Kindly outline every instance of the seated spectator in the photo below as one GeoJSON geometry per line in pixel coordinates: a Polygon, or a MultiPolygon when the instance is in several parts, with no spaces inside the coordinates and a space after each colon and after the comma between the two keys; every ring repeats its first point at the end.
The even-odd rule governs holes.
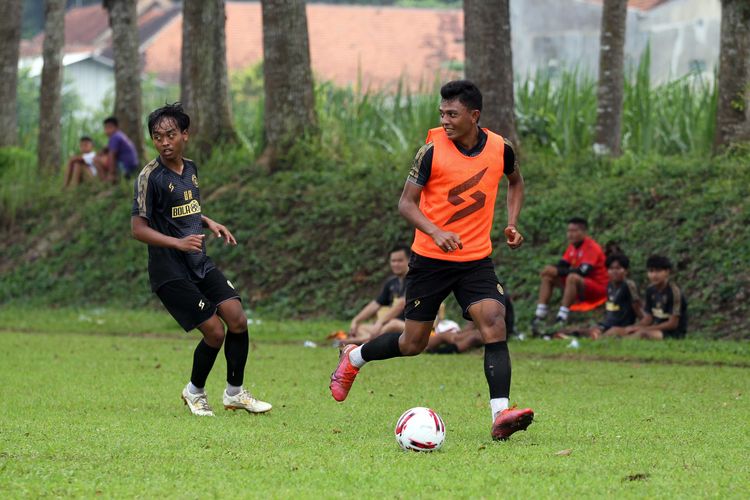
{"type": "MultiPolygon", "coordinates": [[[[480,347],[484,345],[483,337],[472,321],[467,322],[462,329],[454,321],[445,319],[437,321],[434,331],[429,340],[425,352],[435,354],[441,354],[462,353],[480,347]]],[[[510,295],[505,294],[506,308],[505,322],[508,339],[515,330],[514,321],[514,310],[510,295]]]]}
{"type": "Polygon", "coordinates": [[[393,276],[386,280],[379,296],[367,304],[353,319],[351,323],[348,337],[341,343],[346,344],[352,343],[360,344],[383,333],[398,333],[403,331],[405,324],[404,311],[405,301],[404,296],[405,282],[411,250],[407,245],[396,245],[389,253],[389,262],[393,276]],[[376,317],[376,321],[371,324],[362,324],[372,317],[376,317]],[[387,308],[378,318],[378,313],[383,307],[387,308]]]}
{"type": "Polygon", "coordinates": [[[540,274],[541,280],[538,303],[531,327],[533,336],[544,335],[543,327],[548,311],[550,299],[555,288],[561,288],[563,292],[561,304],[556,317],[555,331],[562,330],[567,323],[571,305],[578,303],[586,303],[589,309],[606,302],[608,277],[605,262],[605,255],[598,243],[587,235],[587,220],[576,217],[568,221],[567,231],[568,247],[556,266],[547,265],[540,274]]]}
{"type": "Polygon", "coordinates": [[[429,340],[425,352],[433,354],[443,354],[462,353],[475,348],[483,346],[484,342],[481,334],[472,321],[467,322],[463,329],[459,328],[458,324],[451,320],[444,320],[439,322],[429,340]]]}
{"type": "Polygon", "coordinates": [[[609,277],[609,282],[607,286],[607,299],[604,316],[601,322],[590,328],[564,330],[555,334],[553,338],[566,338],[571,335],[586,336],[595,340],[603,336],[621,336],[625,334],[625,328],[632,325],[643,316],[642,306],[637,287],[633,281],[627,278],[629,266],[629,259],[623,254],[614,254],[607,257],[606,264],[609,277]]]}
{"type": "Polygon", "coordinates": [[[79,141],[79,154],[70,158],[64,175],[64,188],[71,187],[75,187],[85,180],[91,180],[97,176],[97,168],[94,163],[96,155],[93,140],[87,136],[82,136],[79,141]]]}
{"type": "Polygon", "coordinates": [[[681,290],[670,278],[672,267],[670,260],[666,257],[658,255],[653,255],[647,259],[647,272],[650,285],[646,290],[645,313],[640,322],[635,325],[625,328],[624,336],[628,338],[638,338],[656,340],[662,340],[666,338],[684,338],[687,331],[687,301],[681,290]]]}
{"type": "Polygon", "coordinates": [[[116,182],[118,170],[128,180],[138,168],[138,156],[133,143],[119,128],[119,124],[116,117],[112,116],[104,120],[104,130],[109,139],[107,147],[108,151],[108,162],[101,162],[104,168],[102,177],[103,181],[116,182]]]}

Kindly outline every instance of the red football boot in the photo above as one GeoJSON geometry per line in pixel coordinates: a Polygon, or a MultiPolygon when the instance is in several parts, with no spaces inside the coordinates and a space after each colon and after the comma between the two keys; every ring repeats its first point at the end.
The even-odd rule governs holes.
{"type": "Polygon", "coordinates": [[[335,400],[340,402],[345,400],[358,373],[359,369],[352,364],[349,359],[349,353],[359,346],[349,345],[341,351],[339,362],[337,367],[331,376],[331,381],[329,386],[332,395],[335,400]]]}
{"type": "Polygon", "coordinates": [[[531,408],[518,409],[514,406],[500,412],[496,417],[492,427],[491,433],[493,440],[506,440],[515,432],[521,430],[526,430],[533,421],[534,413],[531,408]]]}

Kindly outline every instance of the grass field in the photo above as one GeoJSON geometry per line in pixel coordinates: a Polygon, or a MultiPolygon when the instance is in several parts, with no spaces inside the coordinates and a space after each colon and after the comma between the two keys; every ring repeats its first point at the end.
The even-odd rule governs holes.
{"type": "MultiPolygon", "coordinates": [[[[178,399],[188,375],[196,335],[179,334],[161,315],[134,316],[118,326],[105,311],[100,324],[81,313],[37,314],[36,324],[0,333],[0,378],[3,396],[0,424],[0,496],[210,497],[223,496],[260,497],[573,497],[746,497],[750,487],[749,375],[746,344],[705,342],[707,365],[694,367],[691,356],[670,359],[666,354],[675,345],[631,343],[634,361],[596,361],[608,357],[623,359],[624,343],[584,344],[574,355],[563,345],[537,341],[513,344],[514,376],[512,400],[536,409],[537,419],[528,432],[516,434],[507,444],[489,440],[489,414],[480,354],[393,360],[366,366],[344,405],[333,402],[326,385],[338,351],[329,347],[303,348],[301,340],[334,325],[325,323],[265,323],[250,330],[254,340],[246,386],[276,406],[270,414],[258,416],[226,412],[219,405],[225,366],[221,355],[207,384],[209,397],[218,409],[216,419],[194,419],[178,399]],[[406,408],[421,405],[433,407],[443,416],[449,433],[442,451],[425,455],[401,452],[392,434],[396,419],[406,408]],[[737,345],[737,349],[711,348],[713,344],[737,345]],[[53,321],[67,314],[74,320],[53,321]],[[91,335],[97,329],[108,335],[91,335]]],[[[6,312],[0,314],[0,325],[8,325],[6,312]]],[[[681,352],[701,351],[696,343],[681,352]]]]}

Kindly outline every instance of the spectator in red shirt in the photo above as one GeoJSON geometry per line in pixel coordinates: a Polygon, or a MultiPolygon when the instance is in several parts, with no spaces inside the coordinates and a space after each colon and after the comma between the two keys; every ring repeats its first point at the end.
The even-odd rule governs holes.
{"type": "Polygon", "coordinates": [[[538,303],[532,325],[532,334],[543,335],[542,328],[548,312],[548,305],[555,288],[562,288],[563,292],[562,302],[556,317],[555,331],[559,331],[567,322],[571,304],[578,302],[596,303],[605,301],[607,296],[608,275],[605,263],[605,255],[599,244],[587,235],[587,220],[575,216],[568,221],[567,231],[568,247],[556,266],[547,265],[542,271],[538,303]]]}

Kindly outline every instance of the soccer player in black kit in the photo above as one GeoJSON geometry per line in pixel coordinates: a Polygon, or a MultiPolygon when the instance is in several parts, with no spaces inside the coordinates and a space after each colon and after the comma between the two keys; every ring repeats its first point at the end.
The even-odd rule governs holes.
{"type": "Polygon", "coordinates": [[[148,268],[151,287],[168,311],[187,332],[197,327],[203,337],[194,352],[190,381],[180,395],[194,416],[214,416],[203,387],[223,343],[227,366],[227,386],[222,398],[225,409],[242,409],[252,413],[263,413],[271,410],[271,405],[256,399],[243,388],[244,371],[249,349],[247,319],[241,306],[239,295],[232,284],[216,267],[206,253],[204,227],[231,246],[238,243],[227,228],[202,214],[197,168],[194,162],[181,156],[189,137],[189,117],[178,102],[153,111],[148,117],[148,130],[159,155],[145,166],[136,179],[131,224],[133,237],[148,245],[148,268]]]}

